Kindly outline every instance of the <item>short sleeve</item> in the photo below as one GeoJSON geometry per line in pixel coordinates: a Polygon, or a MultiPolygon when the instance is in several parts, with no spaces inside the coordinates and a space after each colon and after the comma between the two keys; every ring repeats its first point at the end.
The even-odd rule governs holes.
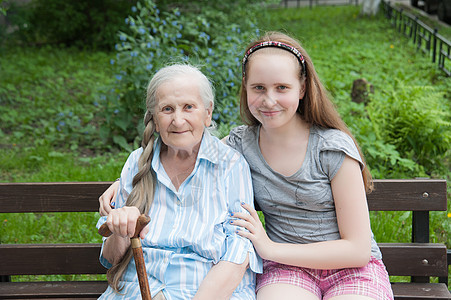
{"type": "Polygon", "coordinates": [[[223,224],[223,230],[226,235],[224,250],[221,260],[228,261],[239,264],[243,263],[247,255],[249,255],[249,264],[252,271],[256,273],[262,273],[262,261],[256,252],[250,240],[240,236],[236,233],[238,227],[229,223],[232,219],[231,214],[235,212],[247,212],[241,205],[241,203],[246,203],[254,207],[252,183],[249,167],[244,159],[240,154],[240,158],[235,164],[230,173],[226,178],[225,186],[227,187],[228,207],[228,216],[223,224]]]}
{"type": "Polygon", "coordinates": [[[247,126],[241,125],[243,126],[234,127],[236,128],[232,129],[227,139],[226,138],[227,145],[228,145],[236,150],[241,153],[243,153],[242,148],[243,150],[243,139],[247,126]]]}
{"type": "Polygon", "coordinates": [[[361,169],[365,167],[356,145],[351,137],[345,133],[341,131],[337,130],[331,130],[323,136],[322,143],[319,150],[320,150],[319,158],[323,172],[328,176],[329,180],[332,180],[337,173],[341,166],[346,156],[358,161],[361,169]]]}

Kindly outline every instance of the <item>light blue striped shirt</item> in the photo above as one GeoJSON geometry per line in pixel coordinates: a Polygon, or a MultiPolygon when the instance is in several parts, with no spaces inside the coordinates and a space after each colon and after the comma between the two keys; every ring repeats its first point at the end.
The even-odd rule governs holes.
{"type": "MultiPolygon", "coordinates": [[[[250,241],[236,234],[237,227],[230,224],[230,213],[244,210],[240,204],[245,202],[253,206],[253,192],[249,167],[243,156],[205,131],[193,171],[176,191],[159,159],[161,146],[159,137],[155,143],[152,164],[157,180],[154,200],[149,213],[151,218],[150,231],[142,242],[147,273],[152,296],[162,290],[167,300],[181,299],[191,299],[195,294],[203,279],[214,264],[222,260],[242,264],[249,253],[250,265],[241,282],[236,289],[231,299],[255,299],[255,273],[262,273],[262,263],[250,241]]],[[[140,148],[131,153],[121,173],[120,188],[116,201],[116,207],[122,207],[132,189],[132,180],[138,170],[138,160],[143,150],[140,148]]],[[[141,299],[140,291],[134,262],[132,258],[120,284],[125,286],[122,292],[126,298],[141,299]]],[[[99,299],[124,298],[109,287],[99,299]]],[[[102,256],[103,246],[99,261],[108,269],[112,265],[102,256]]],[[[106,221],[106,217],[101,217],[96,227],[98,227],[106,221]]]]}

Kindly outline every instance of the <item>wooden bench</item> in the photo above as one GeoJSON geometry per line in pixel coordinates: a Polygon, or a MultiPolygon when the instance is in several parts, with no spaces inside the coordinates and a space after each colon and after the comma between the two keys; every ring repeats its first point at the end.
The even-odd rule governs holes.
{"type": "MultiPolygon", "coordinates": [[[[429,243],[429,211],[447,211],[446,180],[375,180],[375,191],[368,196],[369,209],[373,211],[413,211],[412,243],[379,243],[389,275],[402,276],[412,276],[412,282],[392,283],[396,299],[451,299],[447,286],[448,276],[447,249],[443,244],[429,243]],[[431,277],[439,277],[439,283],[429,283],[431,277]]],[[[105,270],[98,261],[101,244],[0,244],[0,299],[79,298],[95,299],[108,287],[105,281],[20,282],[9,282],[10,275],[89,274],[104,274],[105,270]]],[[[98,197],[112,183],[108,182],[82,182],[80,183],[0,183],[0,213],[23,213],[32,212],[39,213],[50,212],[98,212],[98,197]]],[[[96,224],[91,224],[94,231],[96,224]]]]}

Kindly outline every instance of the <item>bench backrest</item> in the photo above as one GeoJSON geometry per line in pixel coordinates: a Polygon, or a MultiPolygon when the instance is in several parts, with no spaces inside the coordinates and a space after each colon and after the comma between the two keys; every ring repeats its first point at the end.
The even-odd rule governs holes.
{"type": "MultiPolygon", "coordinates": [[[[419,180],[375,180],[375,190],[367,197],[370,211],[413,211],[412,240],[415,244],[380,244],[386,266],[390,275],[405,276],[423,276],[415,278],[419,281],[428,281],[427,276],[448,277],[446,258],[446,246],[439,244],[429,244],[429,211],[447,211],[446,180],[440,180],[418,179],[419,180]]],[[[106,272],[98,260],[100,249],[100,244],[52,244],[42,245],[2,244],[0,248],[0,275],[74,274],[98,274],[106,272]]],[[[16,213],[33,212],[37,213],[52,212],[98,212],[98,198],[112,182],[69,182],[67,183],[0,183],[0,213],[16,213]]]]}
{"type": "MultiPolygon", "coordinates": [[[[99,263],[100,244],[68,244],[0,244],[0,275],[34,275],[75,274],[104,274],[107,270],[99,263]]],[[[76,212],[97,212],[99,207],[98,197],[110,186],[111,182],[56,182],[54,183],[0,183],[0,213],[31,213],[76,212]]]]}

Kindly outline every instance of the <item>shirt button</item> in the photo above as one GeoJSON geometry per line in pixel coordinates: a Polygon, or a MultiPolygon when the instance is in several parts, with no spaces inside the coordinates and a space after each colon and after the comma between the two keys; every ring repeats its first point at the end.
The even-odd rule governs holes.
{"type": "Polygon", "coordinates": [[[181,206],[179,205],[181,205],[181,201],[179,200],[177,200],[177,205],[181,206]]]}

